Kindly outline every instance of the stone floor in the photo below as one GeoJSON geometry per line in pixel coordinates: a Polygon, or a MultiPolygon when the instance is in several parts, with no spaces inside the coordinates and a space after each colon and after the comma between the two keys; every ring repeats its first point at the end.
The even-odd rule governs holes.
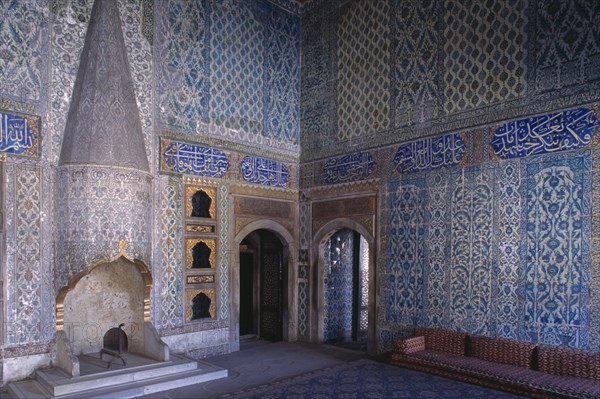
{"type": "Polygon", "coordinates": [[[227,393],[235,392],[243,389],[306,373],[312,371],[367,357],[365,353],[347,349],[337,346],[302,343],[270,342],[259,340],[241,342],[241,350],[230,354],[204,359],[212,364],[228,369],[228,377],[200,384],[175,389],[145,396],[143,398],[160,399],[175,399],[208,398],[227,393]]]}

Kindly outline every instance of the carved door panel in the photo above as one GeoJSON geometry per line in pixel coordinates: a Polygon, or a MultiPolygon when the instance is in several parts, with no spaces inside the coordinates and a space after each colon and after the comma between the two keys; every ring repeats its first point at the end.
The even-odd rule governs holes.
{"type": "Polygon", "coordinates": [[[260,334],[261,338],[272,341],[277,341],[282,340],[282,250],[262,248],[261,254],[260,309],[260,334]]]}
{"type": "Polygon", "coordinates": [[[240,335],[252,334],[256,334],[256,324],[254,324],[254,320],[255,316],[254,311],[254,254],[249,252],[240,252],[240,331],[240,335]]]}

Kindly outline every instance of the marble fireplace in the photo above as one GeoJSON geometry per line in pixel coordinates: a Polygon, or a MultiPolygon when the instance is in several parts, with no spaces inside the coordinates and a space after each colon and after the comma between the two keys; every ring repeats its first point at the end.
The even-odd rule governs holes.
{"type": "Polygon", "coordinates": [[[118,3],[110,0],[95,0],[93,5],[66,123],[58,166],[56,205],[57,217],[57,265],[54,271],[54,286],[56,294],[56,327],[60,337],[63,358],[72,359],[78,355],[101,351],[106,331],[125,323],[124,330],[128,337],[129,351],[142,353],[161,361],[168,357],[168,350],[150,323],[150,293],[152,286],[151,269],[152,225],[152,201],[153,183],[121,26],[118,3]]]}
{"type": "Polygon", "coordinates": [[[127,336],[129,351],[144,353],[144,322],[149,320],[149,300],[152,280],[144,262],[128,259],[122,251],[116,260],[97,262],[72,278],[67,286],[61,289],[57,298],[57,329],[64,331],[75,355],[99,352],[103,346],[103,338],[107,331],[124,323],[123,329],[127,336]]]}

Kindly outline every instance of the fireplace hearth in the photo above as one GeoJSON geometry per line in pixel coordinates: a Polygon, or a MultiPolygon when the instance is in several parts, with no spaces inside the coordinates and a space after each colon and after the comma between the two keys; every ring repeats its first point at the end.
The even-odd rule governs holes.
{"type": "Polygon", "coordinates": [[[126,361],[122,355],[123,353],[127,352],[128,344],[127,334],[122,329],[125,324],[121,323],[118,327],[112,328],[106,332],[103,338],[103,347],[100,352],[100,359],[102,359],[104,353],[112,357],[110,359],[107,363],[107,367],[109,369],[115,359],[119,359],[123,362],[123,366],[126,367],[126,361]]]}

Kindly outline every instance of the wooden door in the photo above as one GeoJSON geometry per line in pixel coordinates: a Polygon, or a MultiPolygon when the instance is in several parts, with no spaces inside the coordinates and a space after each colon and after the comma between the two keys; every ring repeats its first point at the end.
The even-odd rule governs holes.
{"type": "Polygon", "coordinates": [[[282,251],[280,247],[275,249],[263,247],[260,257],[261,258],[260,271],[261,275],[260,286],[260,334],[261,338],[271,341],[278,341],[282,339],[282,251]]]}

